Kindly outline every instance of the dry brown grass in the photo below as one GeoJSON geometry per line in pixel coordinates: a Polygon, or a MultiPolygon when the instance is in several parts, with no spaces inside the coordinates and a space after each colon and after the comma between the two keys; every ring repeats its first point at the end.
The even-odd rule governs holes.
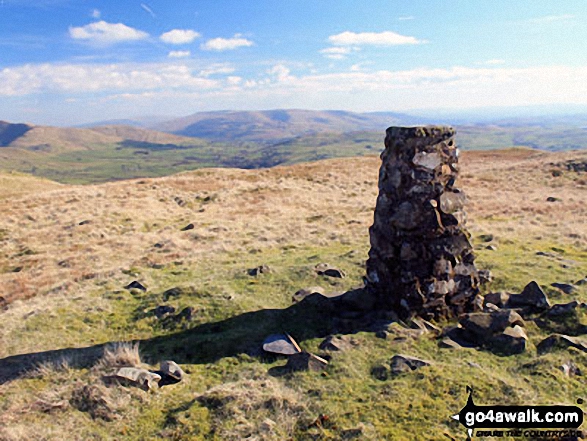
{"type": "Polygon", "coordinates": [[[96,368],[100,370],[103,370],[111,368],[124,367],[139,367],[142,363],[139,352],[139,344],[137,343],[120,342],[109,345],[104,349],[104,354],[101,360],[97,363],[96,368]]]}

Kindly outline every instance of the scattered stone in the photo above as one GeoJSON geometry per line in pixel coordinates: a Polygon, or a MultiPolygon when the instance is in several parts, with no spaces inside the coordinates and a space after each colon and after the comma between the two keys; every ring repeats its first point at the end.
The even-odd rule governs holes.
{"type": "Polygon", "coordinates": [[[145,369],[130,367],[123,367],[116,372],[115,377],[120,380],[123,380],[129,384],[136,386],[144,390],[151,390],[157,387],[161,377],[159,374],[151,372],[145,369]]]}
{"type": "Polygon", "coordinates": [[[577,287],[571,284],[562,283],[558,283],[556,282],[551,284],[551,286],[560,290],[564,293],[567,294],[572,294],[576,292],[577,291],[577,287]]]}
{"type": "Polygon", "coordinates": [[[560,199],[555,197],[550,196],[546,198],[546,201],[549,202],[555,202],[560,201],[560,199]]]}
{"type": "Polygon", "coordinates": [[[450,349],[460,349],[464,347],[449,337],[444,337],[439,343],[439,347],[441,348],[450,349]]]}
{"type": "Polygon", "coordinates": [[[264,264],[263,264],[259,266],[258,267],[247,270],[248,275],[251,276],[258,276],[262,274],[267,274],[271,272],[271,271],[270,267],[264,264]]]}
{"type": "Polygon", "coordinates": [[[554,254],[549,252],[538,251],[537,253],[536,251],[536,255],[541,256],[554,258],[558,257],[554,254]]]}
{"type": "Polygon", "coordinates": [[[442,340],[440,341],[439,346],[448,348],[449,347],[454,348],[453,342],[457,345],[462,348],[476,348],[480,346],[480,344],[475,342],[473,337],[468,333],[459,325],[455,326],[451,326],[444,328],[441,337],[442,340]]]}
{"type": "Polygon", "coordinates": [[[387,365],[383,364],[380,364],[373,366],[371,370],[371,374],[374,378],[378,380],[383,381],[387,380],[391,375],[390,367],[387,365]]]}
{"type": "Polygon", "coordinates": [[[409,324],[410,328],[423,331],[423,333],[430,332],[437,333],[435,334],[439,334],[443,331],[440,328],[429,321],[416,317],[411,320],[409,324]]]}
{"type": "Polygon", "coordinates": [[[502,333],[493,337],[490,342],[491,351],[504,355],[510,355],[519,354],[525,351],[528,338],[523,328],[516,324],[515,326],[506,328],[502,333]]]}
{"type": "Polygon", "coordinates": [[[140,290],[146,292],[147,290],[148,289],[139,282],[135,280],[126,286],[125,285],[125,289],[129,290],[134,289],[140,290]]]}
{"type": "Polygon", "coordinates": [[[297,292],[293,294],[292,298],[292,302],[299,302],[308,296],[317,293],[323,295],[324,293],[324,289],[318,286],[314,286],[307,288],[298,290],[297,292]]]}
{"type": "Polygon", "coordinates": [[[167,290],[163,292],[162,296],[164,301],[168,301],[171,297],[175,298],[179,297],[182,293],[183,291],[182,289],[178,287],[174,287],[167,290]]]}
{"type": "Polygon", "coordinates": [[[299,346],[292,337],[287,334],[272,334],[267,337],[264,341],[262,347],[264,351],[277,354],[287,355],[291,355],[296,354],[302,352],[299,346]]]}
{"type": "Polygon", "coordinates": [[[489,313],[494,312],[500,310],[500,308],[496,305],[492,303],[486,303],[483,308],[483,312],[489,313]]]}
{"type": "Polygon", "coordinates": [[[510,295],[504,291],[500,291],[502,292],[490,293],[484,296],[484,304],[486,305],[489,303],[493,304],[499,307],[499,308],[503,308],[507,303],[509,299],[510,295]]]}
{"type": "Polygon", "coordinates": [[[194,309],[193,307],[189,306],[184,308],[174,317],[175,321],[179,322],[183,320],[187,321],[191,321],[193,317],[194,309]]]}
{"type": "Polygon", "coordinates": [[[343,278],[347,275],[341,270],[337,268],[325,263],[322,263],[315,266],[315,271],[316,271],[318,275],[322,275],[331,277],[336,278],[343,278]]]}
{"type": "Polygon", "coordinates": [[[161,380],[158,383],[160,387],[171,384],[175,384],[183,380],[185,374],[181,367],[173,361],[167,360],[160,363],[160,370],[156,373],[161,376],[161,380]]]}
{"type": "Polygon", "coordinates": [[[539,355],[550,352],[557,349],[565,349],[569,347],[572,347],[584,352],[587,352],[587,342],[582,339],[562,334],[553,334],[541,341],[537,346],[537,351],[539,355]]]}
{"type": "Polygon", "coordinates": [[[573,376],[582,376],[582,372],[578,366],[576,365],[571,361],[567,361],[560,366],[560,368],[566,376],[572,377],[573,376]]]}
{"type": "Polygon", "coordinates": [[[308,370],[317,372],[325,369],[329,362],[320,357],[310,353],[306,352],[299,352],[290,356],[287,363],[285,367],[293,371],[306,371],[308,370]]]}
{"type": "Polygon", "coordinates": [[[550,306],[548,299],[543,291],[534,280],[527,285],[520,294],[514,294],[510,295],[506,306],[509,308],[515,308],[519,307],[527,309],[533,312],[536,311],[542,311],[548,309],[550,306]]]}
{"type": "Polygon", "coordinates": [[[367,264],[366,292],[375,292],[377,308],[395,311],[403,321],[414,315],[427,319],[439,319],[458,316],[477,309],[475,298],[479,292],[479,277],[474,263],[475,257],[464,226],[465,215],[462,209],[466,199],[464,193],[455,187],[458,167],[458,155],[454,137],[455,132],[451,127],[441,126],[421,127],[388,127],[379,175],[379,190],[373,224],[370,229],[370,248],[367,264]]]}
{"type": "Polygon", "coordinates": [[[487,243],[493,241],[494,239],[494,238],[493,234],[481,234],[479,237],[479,239],[483,242],[487,243]]]}
{"type": "Polygon", "coordinates": [[[174,307],[167,305],[158,305],[153,311],[154,315],[158,318],[156,319],[161,319],[169,315],[174,313],[176,309],[174,307]]]}
{"type": "Polygon", "coordinates": [[[375,333],[376,338],[385,339],[386,339],[389,337],[390,333],[388,331],[382,330],[380,330],[375,333]]]}
{"type": "Polygon", "coordinates": [[[329,351],[344,351],[348,350],[352,348],[356,345],[356,342],[347,336],[336,336],[330,335],[320,344],[319,349],[329,351]]]}
{"type": "Polygon", "coordinates": [[[91,224],[91,221],[89,220],[84,220],[80,222],[79,223],[78,225],[82,226],[84,225],[91,224]]]}
{"type": "Polygon", "coordinates": [[[525,324],[521,316],[516,312],[512,310],[499,310],[491,313],[475,313],[464,315],[459,321],[464,330],[469,334],[473,336],[475,340],[482,344],[487,343],[494,339],[495,335],[499,333],[503,333],[507,329],[518,325],[523,327],[525,324]]]}
{"type": "Polygon", "coordinates": [[[494,245],[489,245],[484,248],[491,251],[493,251],[497,250],[497,247],[494,245]]]}
{"type": "Polygon", "coordinates": [[[184,231],[193,230],[195,227],[193,223],[189,223],[189,224],[182,228],[181,231],[184,231]]]}
{"type": "Polygon", "coordinates": [[[391,375],[398,375],[404,373],[413,371],[418,369],[422,367],[431,365],[431,362],[413,357],[397,354],[392,357],[390,364],[391,375]]]}
{"type": "Polygon", "coordinates": [[[549,310],[544,313],[544,317],[551,318],[569,315],[575,313],[576,309],[579,305],[578,301],[574,301],[564,304],[556,304],[552,306],[549,310]]]}
{"type": "Polygon", "coordinates": [[[397,322],[393,322],[386,326],[384,330],[387,334],[386,339],[388,335],[389,336],[393,336],[393,341],[404,341],[410,339],[416,339],[420,337],[428,331],[425,329],[417,328],[415,329],[406,327],[397,322]]]}

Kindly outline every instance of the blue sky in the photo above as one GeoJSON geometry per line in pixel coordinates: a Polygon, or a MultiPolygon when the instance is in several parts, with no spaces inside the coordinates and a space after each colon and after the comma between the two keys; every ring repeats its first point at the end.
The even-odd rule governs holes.
{"type": "Polygon", "coordinates": [[[174,1],[0,0],[0,119],[45,124],[73,125],[91,121],[147,115],[181,116],[203,110],[296,108],[370,111],[475,110],[492,107],[541,106],[544,110],[587,106],[587,3],[583,0],[446,0],[356,1],[344,0],[174,1]]]}

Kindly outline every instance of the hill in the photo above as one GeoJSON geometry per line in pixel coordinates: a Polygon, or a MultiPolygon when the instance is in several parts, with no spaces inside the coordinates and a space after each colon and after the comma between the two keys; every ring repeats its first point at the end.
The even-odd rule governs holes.
{"type": "MultiPolygon", "coordinates": [[[[360,283],[369,246],[368,227],[372,224],[380,160],[374,156],[334,159],[261,170],[205,169],[164,177],[82,186],[47,186],[37,178],[12,176],[26,181],[28,190],[0,198],[0,295],[6,308],[0,314],[0,439],[116,439],[125,440],[154,439],[314,439],[417,440],[466,440],[465,430],[449,418],[466,404],[466,386],[474,386],[476,404],[572,404],[585,393],[583,377],[565,373],[561,366],[570,362],[581,371],[587,370],[587,355],[569,348],[538,355],[535,345],[551,332],[528,321],[529,349],[523,354],[503,358],[481,350],[440,348],[432,332],[417,337],[390,333],[386,340],[365,329],[347,336],[355,343],[344,352],[329,352],[318,349],[327,329],[307,303],[292,304],[292,296],[298,289],[318,285],[328,293],[344,291],[360,283]],[[140,389],[107,383],[107,377],[122,363],[156,369],[161,360],[175,360],[188,373],[182,382],[148,393],[140,389]],[[325,372],[284,373],[285,358],[261,353],[259,347],[265,336],[275,332],[289,332],[303,348],[331,359],[325,372]],[[433,365],[384,380],[376,375],[378,367],[399,353],[431,360],[433,365]],[[313,266],[325,261],[347,272],[343,280],[317,275],[313,266]],[[158,318],[154,311],[159,305],[175,308],[169,318],[158,318]],[[253,277],[247,270],[266,264],[271,270],[253,277]],[[146,291],[124,289],[134,279],[145,285],[146,291]],[[191,308],[190,320],[174,318],[186,308],[191,308]],[[110,345],[110,355],[101,358],[105,343],[110,345]]],[[[577,285],[572,295],[550,286],[553,282],[573,283],[587,274],[587,152],[550,153],[526,149],[463,152],[459,187],[468,195],[467,215],[479,267],[492,270],[494,280],[487,290],[516,292],[535,279],[554,303],[587,302],[587,285],[577,285]]],[[[587,321],[587,313],[578,306],[576,315],[559,326],[587,321]]]]}

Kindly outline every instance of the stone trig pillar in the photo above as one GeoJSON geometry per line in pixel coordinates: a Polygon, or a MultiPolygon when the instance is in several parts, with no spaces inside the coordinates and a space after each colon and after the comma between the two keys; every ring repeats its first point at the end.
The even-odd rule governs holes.
{"type": "Polygon", "coordinates": [[[395,311],[403,319],[416,315],[426,318],[440,318],[454,316],[476,309],[479,279],[468,234],[464,228],[465,215],[462,210],[466,195],[455,187],[458,168],[458,151],[454,139],[455,131],[451,127],[441,126],[420,127],[388,127],[379,175],[379,190],[374,217],[374,222],[370,230],[370,248],[367,264],[367,287],[375,296],[379,307],[395,311]]]}

